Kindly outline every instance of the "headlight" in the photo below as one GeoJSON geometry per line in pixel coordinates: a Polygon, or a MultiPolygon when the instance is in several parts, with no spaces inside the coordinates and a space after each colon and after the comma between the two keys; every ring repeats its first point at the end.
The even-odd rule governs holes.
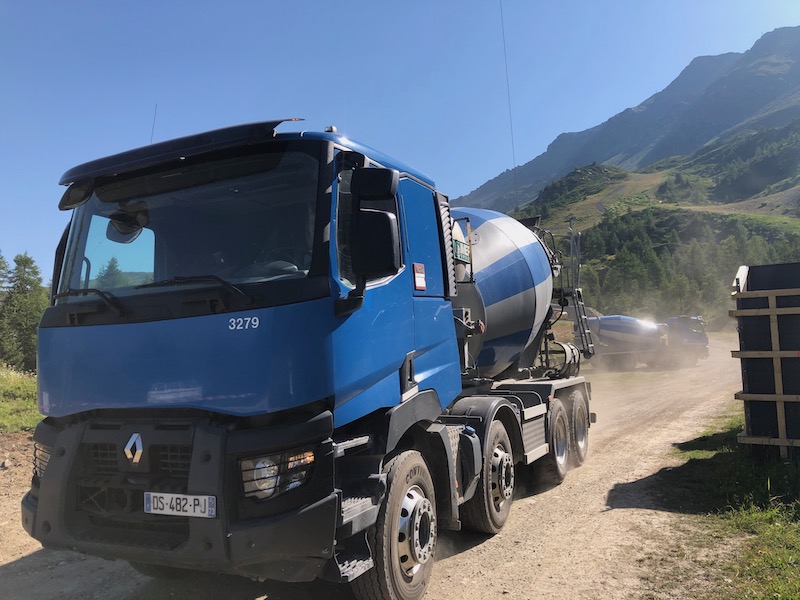
{"type": "Polygon", "coordinates": [[[254,496],[264,499],[271,497],[276,491],[279,481],[279,470],[277,464],[269,457],[263,457],[252,460],[245,460],[241,462],[243,488],[246,496],[254,496]]]}
{"type": "Polygon", "coordinates": [[[314,461],[314,453],[308,449],[304,451],[294,451],[245,459],[240,462],[244,496],[262,499],[266,499],[279,495],[303,485],[310,476],[314,461]]]}

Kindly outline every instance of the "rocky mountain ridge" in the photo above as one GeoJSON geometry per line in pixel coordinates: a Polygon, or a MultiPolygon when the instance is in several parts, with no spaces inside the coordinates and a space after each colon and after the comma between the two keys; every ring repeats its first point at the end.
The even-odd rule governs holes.
{"type": "Polygon", "coordinates": [[[544,187],[582,165],[601,163],[637,170],[675,155],[691,155],[710,143],[717,143],[748,131],[784,126],[800,116],[800,27],[778,29],[764,35],[747,52],[695,58],[670,85],[637,106],[621,112],[596,127],[580,132],[562,134],[552,142],[544,153],[516,169],[516,189],[514,171],[509,170],[482,185],[471,193],[454,200],[453,204],[490,208],[506,212],[533,201],[544,187]]]}

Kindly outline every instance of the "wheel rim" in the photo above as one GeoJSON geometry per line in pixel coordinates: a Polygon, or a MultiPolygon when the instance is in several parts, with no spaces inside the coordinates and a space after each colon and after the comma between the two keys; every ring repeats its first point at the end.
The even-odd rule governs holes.
{"type": "Polygon", "coordinates": [[[513,494],[515,479],[513,460],[510,454],[501,446],[497,446],[493,451],[491,463],[492,478],[491,483],[492,488],[491,492],[494,506],[496,510],[500,510],[504,502],[511,499],[513,494]]]}
{"type": "Polygon", "coordinates": [[[559,418],[556,423],[554,440],[555,444],[555,456],[558,463],[562,464],[566,463],[568,448],[568,439],[566,422],[564,418],[559,418]]]}
{"type": "Polygon", "coordinates": [[[582,402],[575,410],[575,442],[576,446],[581,452],[585,449],[588,436],[588,428],[585,408],[582,402]]]}
{"type": "Polygon", "coordinates": [[[407,490],[401,506],[398,524],[397,545],[397,554],[401,570],[408,576],[412,576],[427,562],[432,558],[436,539],[436,521],[435,512],[432,505],[420,487],[416,485],[407,490]]]}

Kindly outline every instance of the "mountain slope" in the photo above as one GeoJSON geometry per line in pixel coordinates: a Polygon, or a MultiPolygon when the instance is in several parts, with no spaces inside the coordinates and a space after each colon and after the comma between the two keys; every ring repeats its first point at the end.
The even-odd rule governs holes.
{"type": "Polygon", "coordinates": [[[763,219],[772,219],[776,226],[788,226],[795,231],[800,231],[800,118],[782,127],[741,133],[724,141],[711,142],[689,157],[670,157],[638,172],[628,172],[616,167],[595,164],[577,168],[566,176],[546,186],[535,201],[511,213],[518,218],[542,214],[546,227],[557,229],[571,217],[578,229],[586,229],[608,216],[655,206],[666,208],[686,207],[692,210],[713,213],[755,213],[763,219]]]}
{"type": "Polygon", "coordinates": [[[606,163],[631,170],[643,167],[675,154],[691,154],[710,141],[724,139],[747,129],[781,126],[800,116],[800,27],[778,29],[765,35],[745,54],[732,53],[694,59],[670,85],[635,108],[627,109],[600,125],[582,132],[562,134],[548,146],[547,151],[517,169],[518,190],[514,189],[514,173],[509,170],[470,193],[454,200],[455,204],[485,207],[507,212],[516,206],[531,202],[545,185],[568,173],[577,166],[593,163],[606,163]]]}

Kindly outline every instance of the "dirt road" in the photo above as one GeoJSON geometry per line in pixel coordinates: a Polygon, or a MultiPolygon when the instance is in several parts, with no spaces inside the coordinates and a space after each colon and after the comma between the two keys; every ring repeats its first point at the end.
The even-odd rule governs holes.
{"type": "MultiPolygon", "coordinates": [[[[593,409],[599,421],[590,429],[590,457],[581,468],[571,471],[563,485],[549,489],[531,488],[516,499],[509,522],[502,533],[492,538],[464,533],[442,535],[437,553],[437,565],[425,600],[506,598],[515,599],[693,597],[693,591],[713,583],[713,548],[695,556],[696,546],[682,544],[681,539],[699,535],[687,517],[661,501],[656,473],[678,463],[671,453],[674,444],[692,440],[707,427],[715,416],[735,410],[734,392],[740,389],[739,364],[729,356],[736,342],[733,336],[712,339],[711,357],[694,368],[675,371],[638,370],[631,373],[585,373],[593,385],[593,409]],[[652,569],[674,568],[680,575],[666,586],[653,583],[652,569]]],[[[25,436],[4,436],[0,438],[0,508],[0,597],[12,599],[160,599],[293,600],[325,598],[352,599],[347,588],[320,583],[297,585],[252,582],[238,578],[203,575],[179,582],[154,581],[138,574],[121,562],[111,562],[67,552],[44,551],[19,526],[19,500],[27,487],[30,474],[30,443],[25,436]]]]}

